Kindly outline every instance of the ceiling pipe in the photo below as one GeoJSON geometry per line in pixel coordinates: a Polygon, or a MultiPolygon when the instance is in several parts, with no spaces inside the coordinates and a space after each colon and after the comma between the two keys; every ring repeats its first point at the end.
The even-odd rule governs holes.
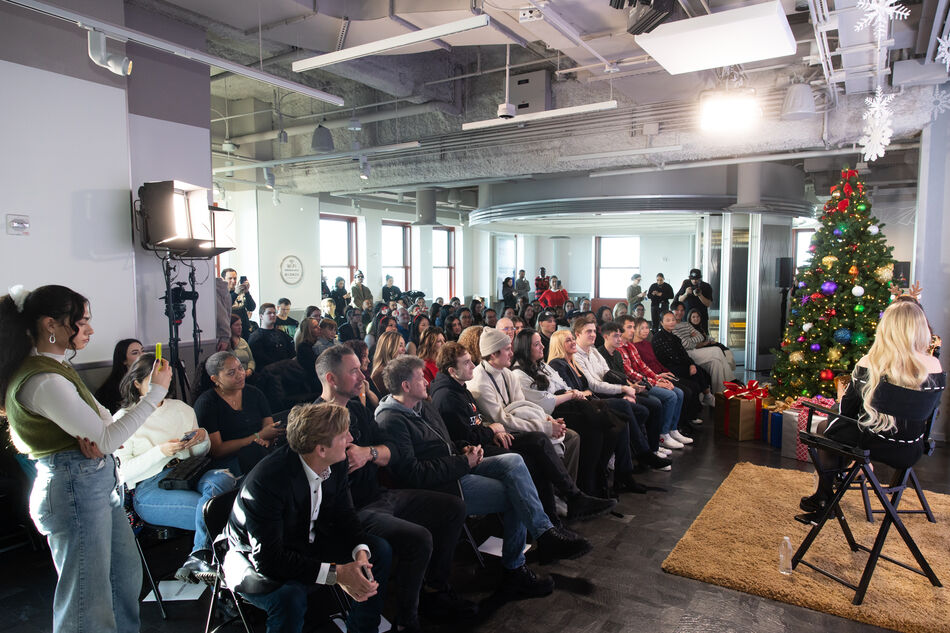
{"type": "MultiPolygon", "coordinates": [[[[265,161],[251,162],[241,165],[230,165],[211,169],[213,174],[224,173],[285,165],[290,165],[305,162],[321,162],[341,158],[350,159],[384,153],[416,148],[420,146],[418,140],[404,143],[366,148],[344,152],[337,152],[329,154],[317,154],[265,161]]],[[[245,157],[239,157],[244,160],[253,161],[245,157]]]]}
{"type": "MultiPolygon", "coordinates": [[[[363,125],[405,117],[433,113],[439,113],[451,115],[459,115],[458,107],[444,102],[428,102],[428,103],[383,111],[359,115],[359,120],[363,125]]],[[[281,130],[269,130],[267,131],[238,136],[232,136],[230,140],[239,145],[276,139],[281,130]]],[[[283,130],[290,136],[312,134],[317,125],[312,124],[286,127],[283,130]]],[[[347,126],[351,118],[349,115],[343,117],[321,121],[319,124],[328,129],[339,129],[347,126]]]]}

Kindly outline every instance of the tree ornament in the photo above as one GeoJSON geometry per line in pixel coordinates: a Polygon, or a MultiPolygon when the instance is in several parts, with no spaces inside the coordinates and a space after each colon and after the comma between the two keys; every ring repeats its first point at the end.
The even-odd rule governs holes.
{"type": "Polygon", "coordinates": [[[820,292],[816,292],[809,296],[813,300],[817,300],[822,298],[823,296],[820,292]]]}
{"type": "Polygon", "coordinates": [[[828,360],[832,362],[835,362],[841,359],[842,353],[840,349],[836,347],[829,349],[827,356],[828,360]]]}
{"type": "Polygon", "coordinates": [[[806,388],[801,390],[801,395],[805,397],[809,397],[810,396],[810,392],[809,389],[806,388]]]}
{"type": "Polygon", "coordinates": [[[889,265],[876,268],[874,272],[875,278],[882,284],[887,282],[891,280],[893,276],[893,264],[889,264],[889,265]]]}
{"type": "Polygon", "coordinates": [[[854,311],[859,314],[864,312],[865,310],[865,306],[861,304],[857,304],[854,308],[854,311]]]}
{"type": "Polygon", "coordinates": [[[833,337],[835,341],[842,344],[846,344],[852,341],[852,334],[850,330],[846,328],[839,328],[834,332],[833,337]]]}
{"type": "Polygon", "coordinates": [[[803,362],[804,358],[803,352],[799,351],[794,351],[789,356],[789,361],[793,363],[799,363],[803,362]]]}
{"type": "Polygon", "coordinates": [[[855,345],[859,346],[864,345],[867,341],[867,336],[862,332],[857,332],[852,335],[851,342],[855,345]]]}
{"type": "Polygon", "coordinates": [[[862,203],[859,203],[856,208],[858,208],[856,209],[863,212],[863,211],[867,210],[867,208],[866,204],[862,203]]]}
{"type": "MultiPolygon", "coordinates": [[[[865,161],[872,161],[883,156],[887,147],[890,143],[892,134],[890,102],[895,98],[896,94],[884,94],[882,87],[878,85],[875,96],[864,99],[868,108],[863,116],[865,123],[863,136],[858,139],[858,143],[862,145],[862,152],[865,161]]],[[[896,0],[872,0],[883,2],[891,2],[896,0]]]]}
{"type": "Polygon", "coordinates": [[[845,199],[843,199],[838,202],[837,207],[838,211],[844,211],[846,210],[848,206],[848,201],[845,199]]]}
{"type": "Polygon", "coordinates": [[[804,343],[806,339],[805,338],[804,336],[800,336],[797,338],[797,342],[802,343],[804,343]]]}
{"type": "Polygon", "coordinates": [[[838,237],[839,237],[843,236],[843,232],[841,229],[837,228],[836,228],[833,230],[833,234],[838,237]]]}
{"type": "Polygon", "coordinates": [[[859,273],[857,266],[853,265],[849,268],[849,271],[848,271],[851,276],[856,277],[859,273]]]}
{"type": "Polygon", "coordinates": [[[813,325],[813,323],[809,322],[805,322],[802,326],[803,331],[807,333],[808,331],[812,329],[813,325]]]}
{"type": "Polygon", "coordinates": [[[854,286],[851,291],[852,295],[856,297],[860,297],[864,295],[865,291],[863,287],[861,286],[854,286]]]}
{"type": "Polygon", "coordinates": [[[831,197],[835,199],[839,199],[841,196],[841,192],[835,188],[833,187],[831,191],[831,197]]]}
{"type": "Polygon", "coordinates": [[[868,232],[872,235],[876,235],[878,234],[880,230],[879,226],[875,225],[872,225],[867,228],[868,232]]]}
{"type": "Polygon", "coordinates": [[[805,281],[801,281],[798,283],[798,287],[801,289],[803,289],[807,287],[807,283],[805,281]]]}
{"type": "Polygon", "coordinates": [[[813,253],[817,250],[817,246],[815,244],[811,244],[808,248],[808,251],[812,253],[813,253]]]}
{"type": "Polygon", "coordinates": [[[837,256],[832,255],[828,255],[822,258],[822,263],[825,267],[830,269],[838,260],[837,256]]]}
{"type": "Polygon", "coordinates": [[[810,345],[810,349],[815,352],[817,352],[821,350],[821,345],[818,343],[814,343],[810,345]]]}
{"type": "Polygon", "coordinates": [[[837,289],[837,284],[833,281],[828,280],[824,282],[821,286],[821,291],[824,295],[829,296],[835,293],[837,289]]]}
{"type": "Polygon", "coordinates": [[[834,375],[831,369],[822,369],[819,375],[821,380],[828,381],[833,381],[834,375]]]}

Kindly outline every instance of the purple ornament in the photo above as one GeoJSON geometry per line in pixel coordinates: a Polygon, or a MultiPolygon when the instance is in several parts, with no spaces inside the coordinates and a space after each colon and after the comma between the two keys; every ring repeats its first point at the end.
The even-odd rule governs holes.
{"type": "Polygon", "coordinates": [[[879,319],[883,317],[883,311],[880,311],[879,314],[879,319]]]}
{"type": "Polygon", "coordinates": [[[807,285],[807,283],[803,281],[801,281],[798,283],[798,287],[801,288],[805,288],[807,285]]]}
{"type": "Polygon", "coordinates": [[[839,229],[835,228],[833,232],[834,235],[839,237],[843,235],[843,232],[839,229]]]}
{"type": "Polygon", "coordinates": [[[806,295],[801,298],[801,305],[803,306],[810,300],[810,296],[806,295]]]}
{"type": "Polygon", "coordinates": [[[826,281],[820,286],[821,291],[824,295],[829,296],[835,293],[838,287],[836,283],[832,281],[826,281]]]}
{"type": "Polygon", "coordinates": [[[809,346],[811,350],[816,352],[821,350],[821,345],[818,343],[814,343],[809,346]]]}

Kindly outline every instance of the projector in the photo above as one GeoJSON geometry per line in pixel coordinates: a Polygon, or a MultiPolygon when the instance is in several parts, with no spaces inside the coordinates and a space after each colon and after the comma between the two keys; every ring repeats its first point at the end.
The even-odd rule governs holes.
{"type": "Polygon", "coordinates": [[[503,119],[507,119],[514,118],[516,114],[516,108],[513,104],[509,103],[502,103],[504,104],[499,104],[497,112],[497,117],[503,119]]]}

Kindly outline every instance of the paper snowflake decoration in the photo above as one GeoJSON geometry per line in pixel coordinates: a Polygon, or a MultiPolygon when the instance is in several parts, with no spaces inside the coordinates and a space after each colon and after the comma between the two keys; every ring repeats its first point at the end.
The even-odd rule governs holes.
{"type": "Polygon", "coordinates": [[[947,72],[950,73],[950,35],[946,38],[937,38],[938,45],[935,60],[938,63],[945,63],[947,72]]]}
{"type": "Polygon", "coordinates": [[[890,118],[891,113],[890,108],[890,104],[897,94],[884,94],[881,86],[878,86],[874,96],[866,98],[865,102],[867,109],[863,115],[863,120],[886,118],[890,118]]]}
{"type": "Polygon", "coordinates": [[[889,23],[892,19],[903,20],[910,16],[910,11],[902,5],[897,4],[898,0],[858,0],[856,7],[864,11],[864,16],[855,26],[855,31],[860,31],[872,25],[875,36],[881,42],[887,35],[889,23]]]}
{"type": "Polygon", "coordinates": [[[950,111],[950,92],[946,92],[935,86],[932,101],[932,120],[936,120],[942,113],[950,111]]]}

